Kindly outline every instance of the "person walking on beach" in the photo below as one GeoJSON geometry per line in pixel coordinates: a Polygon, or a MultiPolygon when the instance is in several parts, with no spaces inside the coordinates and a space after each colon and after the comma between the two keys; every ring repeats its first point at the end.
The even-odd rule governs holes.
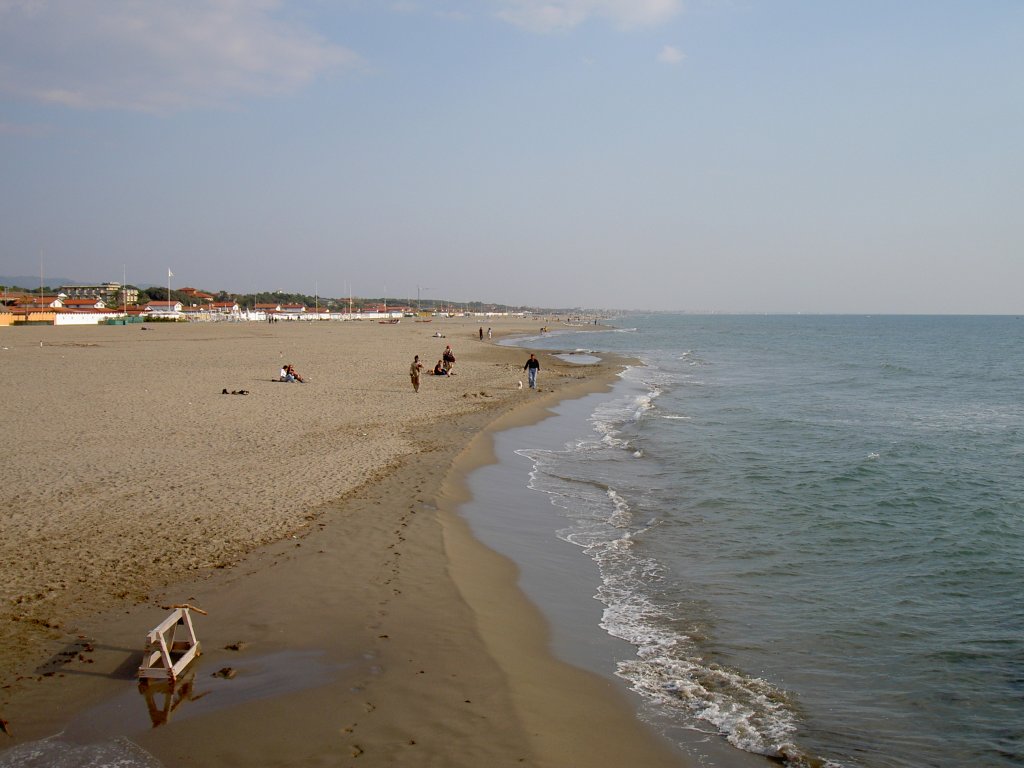
{"type": "Polygon", "coordinates": [[[536,389],[536,382],[537,374],[540,368],[540,364],[533,353],[531,353],[530,357],[524,366],[524,370],[526,370],[528,374],[529,389],[536,389]]]}
{"type": "Polygon", "coordinates": [[[484,330],[483,332],[483,327],[479,327],[479,340],[481,341],[483,340],[484,330]]]}
{"type": "Polygon", "coordinates": [[[451,349],[450,345],[446,345],[442,358],[444,369],[450,376],[452,373],[452,369],[455,362],[455,356],[451,349]]]}
{"type": "Polygon", "coordinates": [[[418,355],[415,355],[409,371],[412,385],[415,392],[418,394],[420,382],[420,372],[423,366],[419,361],[418,355]]]}

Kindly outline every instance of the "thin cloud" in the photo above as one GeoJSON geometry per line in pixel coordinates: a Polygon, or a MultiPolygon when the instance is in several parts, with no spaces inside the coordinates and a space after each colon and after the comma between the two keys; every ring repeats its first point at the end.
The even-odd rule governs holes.
{"type": "Polygon", "coordinates": [[[330,69],[358,66],[360,57],[313,32],[274,15],[285,5],[279,0],[183,0],[148,2],[133,0],[0,0],[0,90],[22,97],[81,109],[112,108],[165,113],[205,105],[227,105],[246,97],[259,97],[295,91],[330,69]]]}
{"type": "Polygon", "coordinates": [[[686,56],[679,48],[669,45],[665,45],[660,52],[658,56],[658,60],[663,63],[671,65],[677,65],[681,63],[685,60],[686,56]]]}
{"type": "Polygon", "coordinates": [[[600,18],[622,27],[654,26],[665,23],[681,11],[681,0],[497,0],[499,7],[498,16],[505,21],[535,32],[548,32],[573,28],[593,18],[600,18]]]}
{"type": "Polygon", "coordinates": [[[0,120],[0,136],[40,137],[48,134],[52,131],[49,126],[34,124],[13,123],[8,121],[0,120]]]}

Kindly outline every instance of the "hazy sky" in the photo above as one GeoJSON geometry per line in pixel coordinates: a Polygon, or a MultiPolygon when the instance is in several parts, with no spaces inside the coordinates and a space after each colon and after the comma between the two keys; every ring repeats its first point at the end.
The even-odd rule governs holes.
{"type": "Polygon", "coordinates": [[[82,279],[164,284],[169,267],[173,285],[242,292],[277,289],[329,296],[421,296],[542,305],[737,311],[1024,313],[1024,2],[1015,0],[104,0],[0,0],[0,275],[44,274],[82,279]]]}

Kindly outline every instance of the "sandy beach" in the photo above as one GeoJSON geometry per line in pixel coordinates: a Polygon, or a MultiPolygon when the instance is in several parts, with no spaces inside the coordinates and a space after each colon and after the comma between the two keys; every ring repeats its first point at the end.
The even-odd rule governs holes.
{"type": "MultiPolygon", "coordinates": [[[[399,324],[349,323],[208,324],[5,329],[0,344],[9,375],[4,385],[3,510],[0,514],[0,708],[9,736],[0,735],[0,750],[13,750],[61,731],[69,745],[126,738],[167,766],[192,765],[684,765],[684,759],[639,723],[619,686],[552,659],[544,620],[516,587],[516,566],[476,542],[458,515],[466,472],[490,459],[489,431],[540,419],[557,400],[606,388],[618,370],[617,360],[581,367],[541,354],[540,392],[519,388],[527,352],[478,340],[479,320],[447,319],[417,324],[410,319],[399,324]],[[173,692],[139,691],[134,678],[147,632],[168,613],[163,607],[184,601],[209,611],[196,619],[203,655],[173,692]],[[407,371],[415,353],[429,370],[450,343],[457,358],[453,377],[423,376],[419,394],[413,392],[407,371]],[[292,363],[308,384],[277,383],[281,364],[292,363]],[[212,675],[225,667],[234,671],[230,680],[212,675]]],[[[495,336],[538,331],[538,324],[494,318],[495,336]]]]}

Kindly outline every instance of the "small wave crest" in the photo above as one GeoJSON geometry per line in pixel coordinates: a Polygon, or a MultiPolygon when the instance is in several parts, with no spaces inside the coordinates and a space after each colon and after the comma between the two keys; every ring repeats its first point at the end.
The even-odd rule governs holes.
{"type": "MultiPolygon", "coordinates": [[[[790,760],[798,752],[791,740],[796,728],[793,705],[782,692],[762,679],[749,677],[717,664],[708,664],[693,654],[684,638],[663,638],[658,631],[647,624],[624,631],[638,647],[637,659],[619,662],[616,673],[628,682],[632,690],[659,706],[664,711],[681,710],[686,715],[711,724],[733,746],[752,753],[790,760]]],[[[611,634],[622,632],[622,627],[609,627],[611,634]]]]}
{"type": "Polygon", "coordinates": [[[598,406],[590,418],[595,430],[600,436],[601,442],[608,445],[626,448],[630,447],[630,441],[623,436],[623,427],[636,423],[649,411],[654,407],[654,401],[661,394],[661,390],[655,387],[643,392],[614,400],[598,406]]]}
{"type": "Polygon", "coordinates": [[[695,367],[703,367],[709,363],[691,350],[687,350],[681,354],[678,359],[686,363],[687,365],[695,367]]]}

